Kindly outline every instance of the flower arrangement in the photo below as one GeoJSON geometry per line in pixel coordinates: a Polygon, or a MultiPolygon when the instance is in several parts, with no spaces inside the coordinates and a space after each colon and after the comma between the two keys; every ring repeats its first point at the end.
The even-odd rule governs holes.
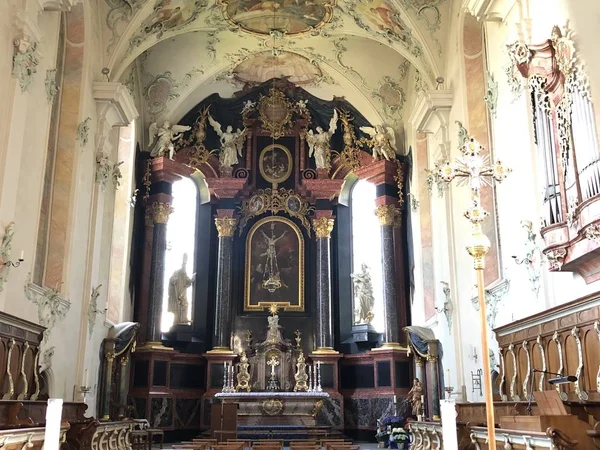
{"type": "Polygon", "coordinates": [[[405,422],[405,418],[401,416],[388,416],[379,422],[379,430],[376,436],[377,441],[385,447],[396,448],[404,448],[406,443],[409,441],[409,434],[404,428],[405,422]]]}
{"type": "Polygon", "coordinates": [[[389,438],[390,442],[394,442],[398,444],[403,443],[409,440],[409,436],[405,429],[402,427],[395,427],[397,428],[392,428],[391,433],[389,438]]]}

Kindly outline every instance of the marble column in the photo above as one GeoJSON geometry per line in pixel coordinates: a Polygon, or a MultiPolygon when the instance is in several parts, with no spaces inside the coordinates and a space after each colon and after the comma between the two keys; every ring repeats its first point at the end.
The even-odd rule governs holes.
{"type": "Polygon", "coordinates": [[[104,355],[103,354],[105,361],[102,367],[103,372],[102,375],[103,384],[100,391],[101,411],[101,420],[110,420],[110,408],[111,390],[113,378],[113,365],[115,358],[115,343],[107,340],[105,344],[104,355]]]}
{"type": "Polygon", "coordinates": [[[376,214],[380,222],[381,228],[381,238],[383,290],[383,313],[385,321],[384,326],[383,347],[394,348],[399,348],[399,338],[397,308],[397,286],[395,256],[394,245],[394,232],[393,228],[394,224],[397,219],[399,212],[395,205],[389,204],[387,205],[381,205],[376,208],[376,214]]]}
{"type": "Polygon", "coordinates": [[[152,257],[150,271],[150,282],[147,323],[146,332],[146,342],[159,343],[161,340],[161,326],[162,310],[164,291],[164,279],[166,244],[166,230],[169,215],[174,211],[170,203],[154,202],[151,206],[151,213],[154,224],[153,230],[152,251],[152,257]]]}
{"type": "Polygon", "coordinates": [[[330,236],[334,226],[334,219],[326,216],[324,217],[316,217],[312,221],[317,243],[316,248],[316,283],[317,287],[316,306],[316,314],[315,319],[316,323],[315,344],[316,349],[314,353],[337,353],[333,348],[332,308],[331,287],[331,273],[330,262],[331,258],[330,245],[330,236]]]}
{"type": "Polygon", "coordinates": [[[426,375],[424,362],[423,358],[420,357],[416,355],[415,354],[414,358],[416,369],[415,378],[418,378],[421,383],[425,386],[426,386],[426,375]]]}
{"type": "Polygon", "coordinates": [[[434,420],[440,420],[440,382],[439,377],[438,354],[438,345],[439,341],[433,341],[428,343],[428,350],[427,363],[431,377],[430,378],[427,389],[431,396],[430,404],[431,406],[431,418],[434,420]]]}
{"type": "Polygon", "coordinates": [[[217,283],[215,313],[215,319],[213,341],[213,351],[222,352],[231,352],[230,346],[231,334],[232,306],[232,294],[231,290],[232,278],[232,251],[233,237],[237,223],[237,219],[232,217],[215,217],[215,224],[219,235],[218,253],[217,283]]]}

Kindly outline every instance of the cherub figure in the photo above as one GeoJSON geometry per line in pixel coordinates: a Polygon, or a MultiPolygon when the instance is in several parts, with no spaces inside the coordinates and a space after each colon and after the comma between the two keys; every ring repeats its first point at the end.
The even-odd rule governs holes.
{"type": "Polygon", "coordinates": [[[175,151],[174,148],[174,141],[178,140],[182,135],[182,133],[191,129],[191,127],[182,125],[175,125],[171,126],[169,122],[165,121],[159,129],[156,122],[152,123],[149,128],[149,146],[151,149],[151,157],[164,156],[167,152],[169,159],[173,159],[175,151]],[[155,143],[154,147],[151,146],[155,143]]]}
{"type": "Polygon", "coordinates": [[[368,139],[367,144],[372,147],[373,160],[378,160],[382,156],[388,161],[396,159],[396,148],[395,135],[393,129],[390,127],[386,127],[382,125],[377,125],[374,127],[360,127],[361,131],[369,135],[372,139],[368,139]]]}
{"type": "Polygon", "coordinates": [[[337,128],[338,114],[336,109],[334,109],[334,113],[329,125],[329,130],[325,131],[320,127],[316,127],[316,134],[310,129],[306,135],[306,140],[309,146],[309,157],[314,156],[317,169],[330,169],[330,140],[337,128]]]}
{"type": "Polygon", "coordinates": [[[242,130],[238,128],[234,133],[232,125],[227,126],[226,130],[223,132],[220,124],[213,118],[209,114],[208,118],[209,122],[217,134],[220,138],[221,148],[219,159],[221,166],[225,168],[230,168],[239,162],[238,155],[241,157],[244,142],[246,134],[246,127],[242,130]]]}

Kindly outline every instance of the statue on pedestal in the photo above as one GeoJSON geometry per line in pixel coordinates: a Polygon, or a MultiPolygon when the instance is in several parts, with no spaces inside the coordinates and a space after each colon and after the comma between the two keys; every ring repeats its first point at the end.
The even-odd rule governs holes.
{"type": "Polygon", "coordinates": [[[249,393],[251,389],[249,383],[250,379],[250,375],[248,371],[249,364],[247,356],[245,351],[242,351],[240,358],[240,361],[238,365],[239,369],[237,376],[237,380],[236,391],[245,390],[249,393]]]}
{"type": "Polygon", "coordinates": [[[361,272],[352,274],[352,277],[354,285],[355,313],[355,324],[369,324],[373,319],[374,297],[371,277],[368,266],[364,263],[361,266],[361,272]]]}
{"type": "Polygon", "coordinates": [[[417,417],[421,415],[424,401],[423,390],[423,386],[419,379],[415,378],[413,381],[413,385],[411,389],[407,395],[407,401],[411,404],[412,408],[412,412],[413,416],[417,417]]]}
{"type": "Polygon", "coordinates": [[[173,159],[175,151],[174,150],[174,141],[178,140],[182,135],[182,133],[191,129],[191,127],[182,125],[176,125],[170,126],[169,122],[165,121],[161,127],[158,127],[156,122],[152,123],[149,128],[149,148],[151,148],[151,157],[157,157],[164,156],[167,152],[169,159],[173,159]]]}
{"type": "Polygon", "coordinates": [[[296,382],[294,388],[294,392],[301,391],[308,391],[308,385],[307,383],[308,379],[308,375],[306,372],[306,366],[305,359],[304,355],[302,351],[300,351],[296,365],[297,371],[294,377],[296,382]]]}
{"type": "Polygon", "coordinates": [[[187,253],[184,253],[183,258],[182,267],[174,272],[169,280],[168,295],[168,311],[174,313],[174,325],[179,324],[189,324],[188,309],[189,304],[187,298],[187,289],[191,286],[195,279],[195,272],[190,279],[187,274],[186,271],[187,258],[188,259],[187,253]]]}
{"type": "Polygon", "coordinates": [[[361,131],[367,134],[372,138],[368,139],[363,138],[363,142],[372,148],[372,152],[373,160],[377,160],[381,157],[385,158],[388,161],[393,161],[396,157],[396,148],[395,135],[393,129],[390,127],[386,127],[382,125],[377,125],[374,127],[360,127],[361,131]]]}
{"type": "Polygon", "coordinates": [[[220,138],[221,150],[219,160],[222,168],[230,169],[234,165],[239,164],[238,156],[242,156],[243,145],[246,135],[246,129],[240,130],[239,128],[234,133],[233,128],[230,124],[223,133],[221,124],[209,115],[208,118],[209,122],[217,134],[220,138]]]}
{"type": "Polygon", "coordinates": [[[324,131],[320,126],[316,128],[316,134],[310,129],[306,135],[306,141],[309,147],[309,157],[314,156],[317,169],[330,169],[330,140],[337,128],[338,115],[336,110],[334,108],[334,113],[329,125],[329,131],[324,131]]]}

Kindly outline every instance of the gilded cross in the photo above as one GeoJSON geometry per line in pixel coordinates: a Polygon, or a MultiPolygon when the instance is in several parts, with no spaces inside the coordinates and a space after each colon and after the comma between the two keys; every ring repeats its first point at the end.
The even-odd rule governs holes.
{"type": "Polygon", "coordinates": [[[457,159],[455,163],[447,162],[443,164],[439,167],[438,174],[443,181],[447,183],[451,182],[454,178],[463,178],[470,185],[471,191],[472,207],[465,213],[465,217],[470,220],[473,224],[480,224],[488,214],[481,206],[481,188],[483,183],[487,184],[491,186],[490,178],[500,182],[507,177],[511,170],[502,164],[501,161],[497,161],[492,165],[489,164],[489,157],[481,154],[484,149],[474,138],[472,138],[460,148],[463,157],[457,159]]]}
{"type": "Polygon", "coordinates": [[[275,377],[275,367],[279,365],[280,363],[278,359],[274,356],[271,356],[270,360],[266,363],[271,367],[271,376],[274,377],[275,377]]]}

